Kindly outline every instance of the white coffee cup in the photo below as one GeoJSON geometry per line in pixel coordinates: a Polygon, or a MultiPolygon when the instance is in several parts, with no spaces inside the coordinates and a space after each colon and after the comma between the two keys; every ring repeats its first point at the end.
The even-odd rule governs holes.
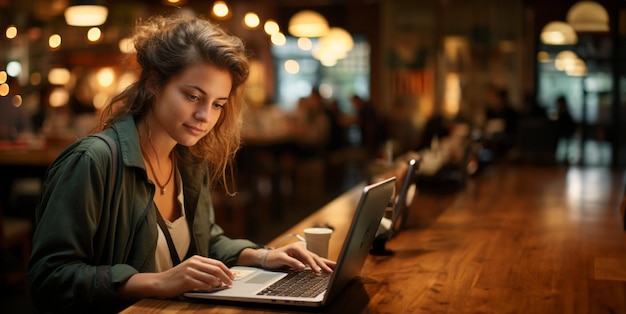
{"type": "Polygon", "coordinates": [[[326,258],[328,257],[329,241],[333,230],[328,228],[308,228],[304,229],[306,244],[308,250],[322,257],[326,258]]]}

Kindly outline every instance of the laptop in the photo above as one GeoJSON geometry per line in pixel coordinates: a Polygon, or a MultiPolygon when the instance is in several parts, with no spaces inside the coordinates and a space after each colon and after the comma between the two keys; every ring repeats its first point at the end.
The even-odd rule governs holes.
{"type": "Polygon", "coordinates": [[[416,193],[416,179],[420,161],[419,159],[413,158],[408,161],[407,169],[404,176],[402,185],[399,190],[394,205],[389,229],[388,240],[397,234],[405,227],[410,208],[416,193]]]}
{"type": "Polygon", "coordinates": [[[230,269],[237,275],[231,286],[222,290],[207,292],[199,292],[191,291],[183,294],[187,298],[254,303],[286,304],[291,306],[320,307],[326,305],[346,287],[351,280],[359,274],[372,244],[376,232],[385,211],[393,195],[396,177],[393,177],[364,187],[358,204],[335,267],[333,273],[318,275],[310,270],[300,271],[288,271],[284,270],[276,271],[250,267],[235,266],[230,269]],[[282,280],[295,276],[300,273],[310,276],[305,282],[301,282],[285,290],[292,292],[297,291],[311,282],[314,292],[301,292],[299,296],[286,296],[272,295],[278,288],[268,288],[282,280]]]}

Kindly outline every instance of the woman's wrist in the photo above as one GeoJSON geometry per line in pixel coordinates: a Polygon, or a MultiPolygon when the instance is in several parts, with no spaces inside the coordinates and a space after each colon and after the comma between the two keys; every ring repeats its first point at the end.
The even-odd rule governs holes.
{"type": "Polygon", "coordinates": [[[236,263],[236,265],[243,266],[248,266],[261,267],[267,263],[267,258],[266,254],[269,254],[269,250],[272,248],[264,247],[259,247],[257,248],[247,248],[243,250],[240,254],[236,263]],[[265,262],[263,261],[265,256],[265,262]]]}
{"type": "Polygon", "coordinates": [[[264,269],[267,268],[266,261],[267,263],[267,258],[270,252],[270,249],[269,249],[263,248],[265,249],[258,249],[256,253],[256,257],[257,263],[260,267],[264,269]]]}

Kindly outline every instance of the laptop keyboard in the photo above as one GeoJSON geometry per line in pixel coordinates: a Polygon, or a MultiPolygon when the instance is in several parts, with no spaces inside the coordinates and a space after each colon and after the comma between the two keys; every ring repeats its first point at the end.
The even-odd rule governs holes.
{"type": "Polygon", "coordinates": [[[322,272],[320,275],[312,271],[289,271],[285,277],[256,294],[259,295],[276,296],[295,297],[315,297],[324,291],[328,286],[330,275],[331,274],[322,272]]]}

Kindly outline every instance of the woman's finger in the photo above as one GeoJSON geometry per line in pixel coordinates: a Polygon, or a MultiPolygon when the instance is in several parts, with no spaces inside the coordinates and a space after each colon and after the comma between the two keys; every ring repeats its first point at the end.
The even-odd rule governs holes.
{"type": "Polygon", "coordinates": [[[310,267],[314,272],[318,273],[322,270],[328,271],[328,267],[324,268],[319,264],[324,264],[320,257],[316,254],[307,250],[304,246],[300,245],[292,246],[292,254],[290,254],[301,262],[310,267]]]}
{"type": "Polygon", "coordinates": [[[199,272],[212,275],[213,277],[227,285],[231,285],[234,278],[234,276],[232,273],[222,262],[207,258],[198,256],[193,258],[188,259],[189,263],[193,265],[192,268],[197,269],[199,272]]]}
{"type": "Polygon", "coordinates": [[[210,291],[217,287],[227,286],[225,283],[215,276],[211,274],[205,273],[195,269],[196,274],[192,277],[194,281],[194,290],[210,291]]]}

